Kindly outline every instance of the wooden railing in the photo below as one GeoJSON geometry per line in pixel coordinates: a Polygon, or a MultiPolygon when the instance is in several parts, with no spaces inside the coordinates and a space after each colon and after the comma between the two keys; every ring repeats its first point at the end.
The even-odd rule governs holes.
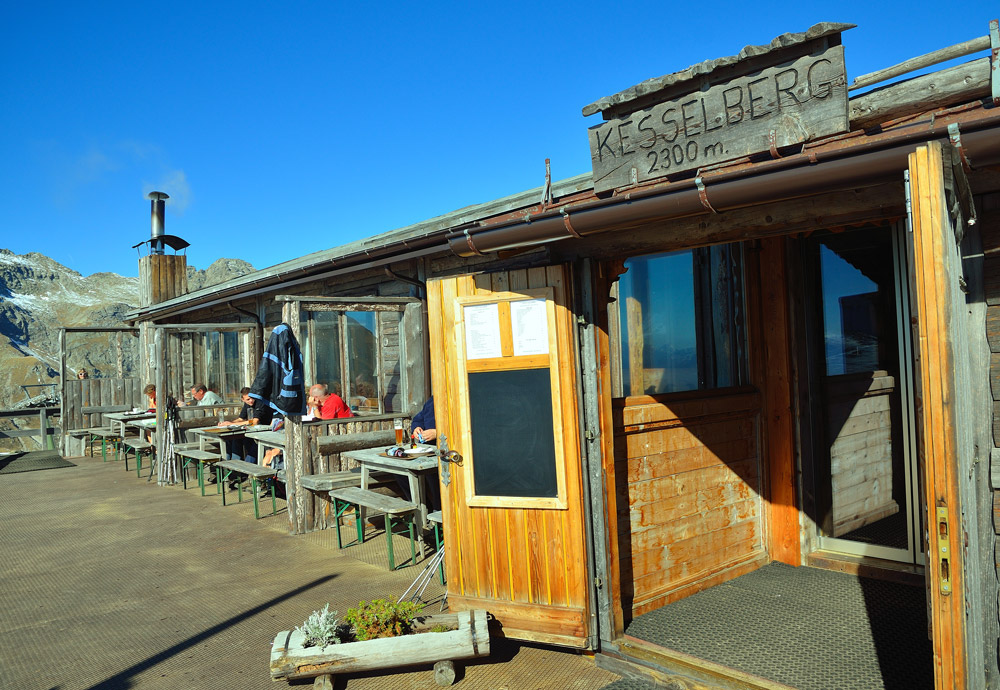
{"type": "Polygon", "coordinates": [[[17,429],[6,431],[0,430],[0,438],[37,437],[41,449],[54,449],[53,437],[55,432],[60,429],[60,425],[52,423],[52,417],[57,417],[61,414],[59,406],[48,406],[50,407],[29,408],[14,410],[0,410],[0,419],[29,419],[37,417],[39,421],[39,429],[17,429]]]}

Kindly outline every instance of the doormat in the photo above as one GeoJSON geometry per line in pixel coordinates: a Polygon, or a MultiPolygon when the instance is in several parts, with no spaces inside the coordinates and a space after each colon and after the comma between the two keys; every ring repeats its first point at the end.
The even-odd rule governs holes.
{"type": "Polygon", "coordinates": [[[39,470],[52,469],[77,466],[75,464],[64,459],[55,451],[30,451],[0,456],[0,475],[18,473],[39,470]]]}

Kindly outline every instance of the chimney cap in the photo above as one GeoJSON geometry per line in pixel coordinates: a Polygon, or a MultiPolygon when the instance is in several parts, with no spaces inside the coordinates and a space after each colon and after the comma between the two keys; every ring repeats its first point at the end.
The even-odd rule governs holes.
{"type": "Polygon", "coordinates": [[[163,192],[155,191],[147,193],[146,198],[150,200],[165,200],[170,198],[169,195],[163,192]]]}

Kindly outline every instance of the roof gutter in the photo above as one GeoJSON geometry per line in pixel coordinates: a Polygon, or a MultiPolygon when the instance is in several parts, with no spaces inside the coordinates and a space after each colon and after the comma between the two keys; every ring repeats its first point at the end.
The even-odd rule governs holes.
{"type": "MultiPolygon", "coordinates": [[[[944,122],[904,132],[894,136],[852,146],[818,151],[809,151],[759,165],[754,168],[729,171],[670,184],[668,190],[660,187],[632,191],[612,198],[566,205],[547,210],[521,222],[452,231],[446,236],[452,251],[464,257],[593,235],[626,224],[652,220],[668,220],[802,197],[827,192],[868,186],[898,177],[907,166],[907,157],[919,142],[948,137],[948,122],[944,122]]],[[[961,140],[965,155],[978,167],[1000,163],[1000,135],[993,128],[1000,126],[1000,113],[996,115],[962,123],[961,140]]]]}

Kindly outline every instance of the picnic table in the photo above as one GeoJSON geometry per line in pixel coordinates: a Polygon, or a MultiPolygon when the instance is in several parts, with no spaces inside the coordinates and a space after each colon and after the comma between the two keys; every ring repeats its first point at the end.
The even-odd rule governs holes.
{"type": "Polygon", "coordinates": [[[156,412],[138,411],[127,411],[116,413],[106,413],[105,417],[109,420],[109,424],[111,431],[124,438],[126,426],[138,421],[151,420],[155,422],[156,412]]]}
{"type": "MultiPolygon", "coordinates": [[[[422,551],[424,545],[422,531],[429,526],[428,518],[429,510],[423,480],[427,478],[436,480],[436,476],[430,477],[431,473],[436,473],[438,466],[437,448],[427,446],[434,455],[411,457],[386,457],[384,447],[341,452],[341,457],[356,461],[361,467],[361,490],[368,490],[371,472],[383,472],[402,476],[408,479],[412,503],[416,504],[419,530],[417,532],[422,551]]],[[[364,516],[363,508],[360,517],[363,523],[364,516]]]]}
{"type": "Polygon", "coordinates": [[[214,442],[218,442],[219,446],[218,452],[220,457],[225,461],[225,440],[247,435],[252,432],[264,432],[270,429],[270,425],[227,425],[196,428],[190,430],[199,437],[199,450],[208,451],[208,446],[214,442]]]}

